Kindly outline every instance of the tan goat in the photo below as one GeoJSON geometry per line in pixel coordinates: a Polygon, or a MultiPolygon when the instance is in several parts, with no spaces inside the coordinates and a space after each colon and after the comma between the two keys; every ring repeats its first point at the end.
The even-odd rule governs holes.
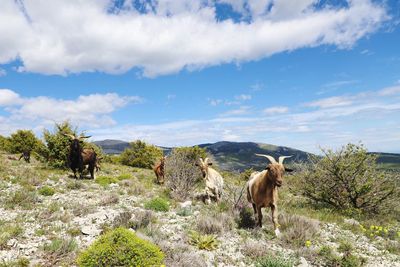
{"type": "Polygon", "coordinates": [[[278,162],[272,157],[268,155],[256,154],[257,156],[266,157],[270,162],[264,171],[252,173],[247,184],[247,199],[252,204],[255,214],[258,226],[262,227],[262,210],[260,209],[270,207],[272,214],[272,219],[276,236],[280,234],[279,230],[277,206],[278,194],[278,188],[283,184],[283,175],[285,171],[290,172],[293,170],[285,168],[283,164],[284,159],[292,156],[280,156],[278,162]]]}
{"type": "Polygon", "coordinates": [[[200,164],[196,164],[196,166],[199,166],[206,184],[206,186],[205,190],[207,198],[207,202],[210,203],[212,199],[216,201],[217,203],[221,199],[223,188],[224,182],[222,177],[217,171],[210,167],[212,164],[209,160],[208,158],[205,158],[204,162],[200,157],[200,164]]]}
{"type": "Polygon", "coordinates": [[[167,157],[163,156],[160,161],[160,162],[155,165],[153,169],[157,179],[157,183],[162,184],[164,184],[165,172],[165,162],[166,158],[167,157]]]}

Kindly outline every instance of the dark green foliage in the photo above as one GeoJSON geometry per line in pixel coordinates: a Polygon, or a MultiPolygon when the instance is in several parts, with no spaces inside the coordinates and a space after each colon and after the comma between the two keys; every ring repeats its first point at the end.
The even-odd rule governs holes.
{"type": "Polygon", "coordinates": [[[5,137],[0,135],[0,151],[5,151],[9,150],[7,149],[8,145],[8,139],[5,137]]]}
{"type": "Polygon", "coordinates": [[[70,142],[70,138],[63,135],[62,133],[71,134],[75,134],[77,130],[72,130],[72,126],[69,122],[65,122],[60,124],[56,124],[53,134],[49,130],[44,130],[43,135],[45,142],[46,146],[40,153],[43,158],[47,161],[49,165],[55,168],[67,168],[67,159],[69,151],[70,142]]]}
{"type": "Polygon", "coordinates": [[[147,144],[144,141],[138,140],[137,141],[130,143],[130,147],[126,149],[120,156],[120,161],[122,164],[134,167],[145,168],[151,169],[156,161],[163,156],[162,150],[155,146],[147,144]]]}
{"type": "Polygon", "coordinates": [[[80,254],[77,260],[78,266],[83,267],[97,267],[120,266],[159,266],[163,263],[164,255],[157,246],[147,241],[140,239],[132,232],[124,228],[118,228],[104,234],[98,239],[86,250],[80,254]]]}
{"type": "Polygon", "coordinates": [[[239,211],[239,215],[237,219],[236,220],[237,223],[239,228],[254,228],[256,224],[254,217],[254,210],[248,207],[240,207],[239,211]]]}
{"type": "Polygon", "coordinates": [[[338,209],[353,213],[359,211],[377,213],[381,211],[388,211],[392,208],[395,201],[399,196],[399,188],[398,184],[400,180],[393,174],[389,174],[378,170],[376,164],[376,156],[367,153],[366,149],[361,145],[349,144],[338,151],[326,150],[322,150],[324,157],[320,158],[311,158],[312,162],[308,168],[300,174],[300,187],[304,195],[317,202],[326,204],[338,209]]]}
{"type": "Polygon", "coordinates": [[[31,130],[19,130],[12,134],[11,134],[10,138],[6,139],[3,138],[3,146],[4,144],[6,150],[11,153],[21,153],[24,151],[36,151],[43,145],[41,141],[37,138],[31,130]]]}
{"type": "Polygon", "coordinates": [[[144,207],[147,209],[153,210],[156,211],[161,211],[165,212],[169,210],[169,205],[168,201],[162,198],[156,197],[145,203],[144,207]]]}
{"type": "Polygon", "coordinates": [[[200,146],[196,146],[192,147],[179,147],[174,149],[175,152],[184,154],[189,160],[195,162],[201,158],[205,158],[208,156],[206,150],[203,148],[198,147],[200,146]]]}

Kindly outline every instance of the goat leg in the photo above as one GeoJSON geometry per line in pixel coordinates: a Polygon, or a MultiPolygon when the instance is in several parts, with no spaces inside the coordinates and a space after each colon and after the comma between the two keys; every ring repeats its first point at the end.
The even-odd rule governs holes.
{"type": "Polygon", "coordinates": [[[258,221],[258,225],[261,229],[262,225],[262,216],[263,218],[261,209],[262,208],[261,206],[257,206],[258,221]]]}
{"type": "Polygon", "coordinates": [[[273,204],[271,206],[272,219],[272,223],[273,221],[275,234],[278,238],[280,235],[280,233],[278,219],[278,213],[277,206],[273,204]]]}

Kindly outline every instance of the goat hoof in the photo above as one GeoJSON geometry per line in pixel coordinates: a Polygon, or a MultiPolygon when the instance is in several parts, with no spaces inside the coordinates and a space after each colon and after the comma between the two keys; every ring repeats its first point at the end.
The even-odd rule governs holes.
{"type": "Polygon", "coordinates": [[[281,233],[279,229],[277,229],[279,228],[275,229],[275,234],[277,238],[280,238],[281,237],[281,233]]]}

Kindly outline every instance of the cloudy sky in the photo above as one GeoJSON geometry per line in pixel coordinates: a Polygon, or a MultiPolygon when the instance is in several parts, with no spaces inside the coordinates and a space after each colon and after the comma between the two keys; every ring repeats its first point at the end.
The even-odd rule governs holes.
{"type": "Polygon", "coordinates": [[[138,138],[162,146],[190,145],[224,140],[261,142],[289,146],[316,153],[320,147],[336,148],[349,142],[362,141],[371,151],[400,152],[400,3],[396,0],[125,0],[2,0],[0,11],[0,135],[8,135],[17,129],[33,129],[39,136],[44,128],[52,129],[55,122],[69,120],[97,140],[112,138],[130,141],[138,138]]]}

